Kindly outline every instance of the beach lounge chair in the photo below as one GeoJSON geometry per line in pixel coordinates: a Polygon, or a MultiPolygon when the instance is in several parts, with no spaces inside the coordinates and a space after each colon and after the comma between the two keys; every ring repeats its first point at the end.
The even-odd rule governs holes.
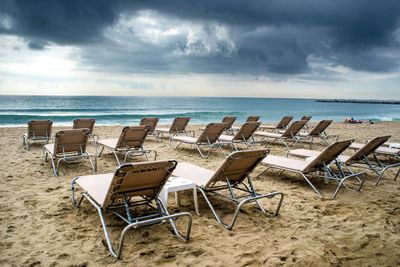
{"type": "MultiPolygon", "coordinates": [[[[226,116],[222,119],[222,123],[226,123],[224,124],[226,125],[224,131],[229,134],[234,134],[234,128],[238,128],[232,125],[236,121],[237,117],[233,116],[226,116]]],[[[206,128],[204,127],[200,127],[199,130],[202,131],[206,128]]]]}
{"type": "Polygon", "coordinates": [[[329,135],[326,133],[326,129],[330,126],[333,121],[331,120],[321,120],[315,127],[308,132],[300,132],[298,133],[298,137],[302,140],[309,140],[310,142],[310,148],[314,143],[314,139],[318,139],[322,141],[327,145],[329,144],[327,140],[330,138],[335,138],[335,141],[339,140],[337,135],[329,135]]]}
{"type": "MultiPolygon", "coordinates": [[[[351,174],[352,170],[348,167],[365,168],[374,172],[378,175],[375,185],[377,185],[383,176],[384,173],[389,169],[400,166],[400,162],[389,165],[382,164],[375,154],[375,151],[391,137],[389,136],[380,136],[376,137],[365,144],[349,156],[344,155],[340,155],[337,159],[340,167],[343,167],[339,169],[342,173],[342,175],[345,175],[343,168],[347,169],[351,174]]],[[[296,149],[288,152],[288,156],[289,155],[305,158],[313,157],[317,156],[321,152],[317,151],[304,149],[296,149]]],[[[395,178],[395,180],[397,179],[398,173],[395,178]]]]}
{"type": "Polygon", "coordinates": [[[259,150],[245,150],[233,153],[225,159],[225,160],[215,172],[210,170],[187,162],[179,163],[172,175],[177,176],[193,181],[196,185],[197,189],[201,192],[218,223],[222,224],[228,229],[232,229],[235,224],[240,209],[247,203],[255,203],[262,212],[266,213],[266,210],[262,207],[258,201],[263,198],[272,198],[279,195],[279,202],[273,215],[278,216],[283,199],[283,194],[279,192],[274,192],[266,194],[261,194],[257,193],[255,188],[249,175],[260,162],[267,155],[269,151],[265,149],[259,150]],[[208,195],[220,196],[233,202],[236,206],[233,217],[230,223],[225,223],[217,213],[208,195]],[[228,192],[228,195],[219,193],[218,191],[223,191],[228,192]],[[247,185],[244,181],[247,180],[247,185]]]}
{"type": "Polygon", "coordinates": [[[54,123],[50,120],[32,120],[28,122],[28,126],[27,133],[22,135],[23,141],[23,145],[26,150],[29,150],[29,147],[31,143],[36,142],[44,142],[49,143],[51,137],[52,123],[54,123]]]}
{"type": "Polygon", "coordinates": [[[312,117],[313,116],[305,115],[303,116],[302,116],[300,120],[306,121],[306,123],[304,127],[304,130],[307,131],[309,130],[308,123],[311,119],[312,117]]]}
{"type": "Polygon", "coordinates": [[[277,125],[273,126],[274,125],[262,125],[259,127],[261,131],[262,130],[272,130],[273,133],[276,130],[285,130],[291,121],[292,121],[293,117],[291,116],[284,116],[277,125]]]}
{"type": "Polygon", "coordinates": [[[59,170],[59,165],[61,161],[68,163],[75,162],[83,158],[88,159],[90,163],[93,170],[96,171],[97,167],[97,159],[96,155],[88,153],[86,149],[87,147],[87,141],[89,133],[89,129],[73,129],[69,130],[62,130],[57,132],[53,144],[48,144],[44,145],[43,150],[43,155],[46,162],[50,158],[53,170],[55,176],[58,176],[59,170]],[[94,163],[92,160],[93,157],[94,163]]]}
{"type": "Polygon", "coordinates": [[[122,250],[125,236],[130,229],[136,229],[140,227],[151,225],[165,221],[169,222],[175,234],[188,242],[190,235],[192,218],[190,213],[184,212],[174,214],[170,214],[158,196],[167,180],[176,166],[177,162],[173,160],[161,161],[145,162],[125,164],[118,167],[114,173],[84,176],[80,176],[73,179],[71,185],[73,207],[79,207],[84,197],[97,209],[105,237],[107,246],[112,255],[117,258],[121,257],[122,250]],[[122,231],[118,239],[118,245],[114,247],[107,228],[105,214],[110,214],[122,220],[127,224],[122,231]],[[186,234],[184,235],[179,231],[174,221],[181,217],[187,217],[188,219],[186,234]],[[83,191],[82,196],[77,203],[75,199],[77,186],[83,191]],[[147,213],[143,213],[143,209],[137,209],[138,206],[147,208],[147,213]]]}
{"type": "Polygon", "coordinates": [[[223,151],[219,142],[219,138],[225,128],[225,123],[209,123],[199,136],[198,138],[187,136],[173,136],[170,139],[170,145],[172,146],[172,141],[178,142],[178,145],[174,148],[176,149],[183,143],[195,146],[198,151],[203,158],[208,158],[209,155],[213,147],[217,146],[223,151]],[[208,147],[208,150],[206,154],[202,153],[201,147],[208,147]]]}
{"type": "MultiPolygon", "coordinates": [[[[245,123],[248,122],[258,122],[258,121],[260,118],[260,116],[256,116],[253,115],[249,116],[248,116],[245,122],[245,123]]],[[[236,131],[237,131],[241,128],[238,126],[231,126],[231,130],[232,134],[236,131]]]]}
{"type": "Polygon", "coordinates": [[[286,141],[293,141],[295,146],[300,139],[297,135],[304,126],[307,123],[304,121],[295,121],[282,133],[277,133],[261,131],[258,131],[254,133],[256,135],[262,137],[262,142],[265,138],[268,143],[269,139],[273,139],[272,143],[271,144],[278,140],[282,142],[282,145],[283,143],[288,150],[290,148],[289,147],[286,141]]]}
{"type": "Polygon", "coordinates": [[[83,118],[79,119],[75,119],[73,122],[73,129],[81,129],[85,128],[89,129],[89,137],[96,141],[98,140],[98,136],[95,134],[93,132],[95,121],[95,119],[91,118],[83,118]]]}
{"type": "Polygon", "coordinates": [[[147,135],[151,135],[155,137],[156,141],[159,141],[159,133],[156,131],[155,131],[157,124],[159,120],[159,118],[153,117],[149,117],[147,118],[142,118],[140,122],[140,126],[146,126],[150,129],[149,130],[147,135]]]}
{"type": "Polygon", "coordinates": [[[302,116],[300,120],[305,120],[303,121],[309,122],[311,120],[312,116],[307,115],[303,115],[305,116],[302,116]]]}
{"type": "Polygon", "coordinates": [[[140,156],[144,155],[148,161],[149,159],[147,154],[154,153],[154,159],[155,161],[158,153],[154,150],[146,150],[143,148],[143,144],[150,128],[146,126],[136,126],[128,127],[128,126],[123,128],[120,137],[117,139],[106,139],[97,141],[97,147],[102,145],[102,148],[98,154],[100,157],[105,147],[106,148],[112,151],[119,166],[121,163],[118,157],[118,153],[124,155],[123,163],[125,163],[127,158],[131,156],[140,156]]]}
{"type": "Polygon", "coordinates": [[[260,124],[259,122],[246,122],[246,123],[242,125],[240,129],[237,131],[235,135],[221,135],[218,140],[222,143],[228,143],[231,147],[232,151],[236,150],[237,151],[239,150],[236,145],[239,144],[243,144],[248,146],[246,147],[250,147],[250,146],[255,144],[254,136],[253,136],[255,131],[256,131],[260,124]]]}
{"type": "Polygon", "coordinates": [[[339,172],[339,173],[334,172],[330,166],[333,163],[337,163],[337,159],[340,154],[349,147],[353,140],[347,140],[343,141],[338,141],[330,145],[317,155],[311,158],[304,160],[302,160],[273,155],[269,155],[260,163],[268,168],[262,173],[260,175],[266,172],[270,169],[276,169],[282,171],[292,172],[301,175],[318,196],[322,197],[320,192],[311,181],[312,177],[333,180],[339,184],[334,192],[332,199],[336,198],[339,191],[342,186],[347,189],[351,189],[344,183],[348,180],[354,178],[359,184],[358,191],[360,191],[366,179],[361,176],[365,173],[354,173],[344,176],[339,172]]]}
{"type": "Polygon", "coordinates": [[[223,118],[222,123],[226,123],[224,124],[226,125],[224,130],[225,132],[233,134],[234,132],[232,126],[233,128],[233,123],[236,121],[237,117],[233,116],[227,116],[223,118]]]}
{"type": "Polygon", "coordinates": [[[252,116],[248,116],[246,120],[246,122],[258,122],[258,121],[260,118],[260,116],[250,115],[252,116]]]}
{"type": "Polygon", "coordinates": [[[161,136],[162,139],[164,133],[169,134],[169,137],[179,134],[186,134],[184,135],[188,136],[188,131],[187,133],[186,128],[190,120],[190,117],[176,117],[173,122],[171,126],[168,128],[158,128],[154,130],[156,131],[158,136],[161,136]]]}
{"type": "MultiPolygon", "coordinates": [[[[379,147],[375,150],[375,154],[384,156],[391,157],[397,160],[400,160],[400,149],[396,148],[389,147],[384,144],[383,145],[379,147]]],[[[364,144],[362,143],[353,143],[350,147],[350,149],[354,149],[357,150],[364,146],[364,144]]]]}

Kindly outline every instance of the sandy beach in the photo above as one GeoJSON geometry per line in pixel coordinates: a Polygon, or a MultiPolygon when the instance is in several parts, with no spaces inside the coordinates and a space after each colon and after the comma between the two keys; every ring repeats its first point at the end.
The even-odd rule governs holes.
{"type": "MultiPolygon", "coordinates": [[[[227,230],[215,221],[203,198],[199,195],[200,215],[195,214],[191,191],[182,193],[182,207],[176,208],[173,196],[169,198],[169,211],[189,211],[194,215],[190,242],[185,243],[173,236],[165,224],[148,227],[133,231],[128,235],[121,260],[115,260],[101,242],[104,238],[97,212],[89,202],[84,202],[80,209],[72,209],[70,183],[75,176],[94,174],[86,160],[78,164],[61,165],[59,177],[53,177],[50,162],[44,162],[41,152],[41,145],[33,145],[29,152],[23,149],[20,137],[27,129],[19,128],[0,128],[0,169],[0,266],[197,266],[396,266],[400,266],[400,180],[392,181],[396,170],[388,171],[382,183],[374,187],[375,175],[368,173],[368,180],[361,192],[342,190],[336,200],[318,198],[301,178],[285,174],[269,173],[254,180],[256,188],[261,192],[281,191],[286,195],[278,218],[268,218],[253,207],[245,207],[232,231],[227,230]]],[[[391,140],[400,142],[400,122],[382,122],[371,125],[354,125],[335,123],[329,128],[329,133],[339,135],[341,139],[354,139],[359,142],[380,135],[393,135],[391,140]]],[[[201,158],[196,151],[184,146],[178,150],[172,149],[166,141],[159,143],[148,137],[144,148],[157,149],[160,159],[175,159],[196,164],[215,170],[224,159],[223,155],[216,150],[208,159],[201,158]]],[[[113,172],[117,166],[113,155],[106,152],[98,160],[98,173],[113,172]]],[[[95,126],[95,132],[100,138],[119,137],[122,126],[95,126]]],[[[114,220],[108,220],[114,241],[124,226],[114,220]]],[[[225,208],[223,218],[230,218],[233,206],[226,202],[217,200],[218,208],[225,208]]],[[[328,197],[335,188],[335,184],[326,184],[322,181],[316,183],[328,197]]],[[[273,155],[285,155],[285,147],[277,144],[269,147],[273,155]]],[[[260,165],[255,171],[253,177],[266,169],[260,165]]],[[[198,134],[199,126],[191,127],[198,134]]],[[[53,133],[62,128],[54,126],[53,133]]],[[[89,150],[94,152],[94,146],[90,145],[89,150]]]]}

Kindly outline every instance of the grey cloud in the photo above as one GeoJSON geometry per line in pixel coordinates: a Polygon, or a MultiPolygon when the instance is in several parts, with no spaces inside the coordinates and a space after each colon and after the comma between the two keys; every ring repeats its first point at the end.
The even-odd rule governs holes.
{"type": "Polygon", "coordinates": [[[302,74],[310,72],[308,57],[313,56],[321,57],[332,64],[343,65],[355,70],[378,72],[392,71],[399,68],[399,57],[388,57],[377,48],[382,48],[386,51],[397,51],[400,47],[399,41],[394,38],[395,31],[399,29],[400,1],[396,0],[373,1],[367,0],[321,0],[317,1],[311,0],[298,1],[288,0],[240,0],[236,1],[194,0],[149,1],[105,0],[48,0],[38,1],[4,0],[0,5],[0,13],[7,17],[7,28],[0,26],[0,33],[17,35],[24,38],[31,49],[44,49],[46,44],[75,45],[81,47],[83,55],[82,64],[93,65],[99,68],[112,69],[119,71],[154,72],[236,73],[265,74],[302,74]],[[130,36],[133,47],[127,48],[104,35],[104,30],[114,27],[122,15],[133,16],[144,10],[151,10],[160,16],[184,22],[192,22],[202,26],[206,35],[210,40],[200,38],[189,44],[184,35],[174,36],[160,45],[149,44],[139,38],[134,30],[130,36]],[[214,28],[216,24],[227,28],[230,34],[230,40],[217,40],[214,28]],[[212,51],[207,53],[208,45],[212,45],[212,51]]]}
{"type": "Polygon", "coordinates": [[[45,42],[38,40],[40,41],[30,40],[28,42],[28,47],[33,50],[44,50],[45,48],[48,44],[45,42]]]}

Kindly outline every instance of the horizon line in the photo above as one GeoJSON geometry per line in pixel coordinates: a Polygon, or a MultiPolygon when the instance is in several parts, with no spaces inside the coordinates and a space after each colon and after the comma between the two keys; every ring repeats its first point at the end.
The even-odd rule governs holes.
{"type": "Polygon", "coordinates": [[[248,98],[271,99],[292,99],[315,100],[358,100],[356,101],[363,100],[372,101],[376,100],[381,101],[400,101],[400,99],[389,99],[367,98],[319,98],[297,97],[284,97],[250,96],[187,96],[183,95],[179,96],[173,96],[167,95],[163,96],[157,95],[153,96],[145,95],[94,95],[90,94],[84,95],[67,95],[69,94],[61,95],[62,94],[53,95],[43,94],[45,95],[13,94],[0,94],[0,98],[2,96],[14,96],[19,97],[17,96],[40,97],[143,97],[147,97],[152,98],[150,97],[160,98],[164,97],[171,98],[185,98],[183,97],[192,98],[248,98]]]}

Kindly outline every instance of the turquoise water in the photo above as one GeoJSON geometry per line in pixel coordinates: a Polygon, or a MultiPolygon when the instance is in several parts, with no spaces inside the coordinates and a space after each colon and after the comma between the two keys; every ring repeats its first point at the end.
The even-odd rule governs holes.
{"type": "Polygon", "coordinates": [[[169,124],[177,116],[191,116],[190,124],[202,124],[221,120],[223,116],[233,115],[238,117],[238,122],[243,122],[248,115],[261,115],[261,121],[278,121],[283,115],[291,115],[298,119],[304,115],[313,115],[313,120],[330,119],[337,121],[342,121],[347,117],[353,117],[357,119],[371,119],[379,121],[387,121],[400,120],[400,105],[369,104],[331,103],[321,103],[311,99],[282,99],[260,98],[222,98],[200,97],[111,97],[89,96],[0,96],[0,126],[25,126],[28,121],[34,119],[52,119],[55,125],[71,125],[74,118],[96,118],[96,125],[136,125],[142,117],[149,116],[160,117],[160,124],[169,124]]]}

